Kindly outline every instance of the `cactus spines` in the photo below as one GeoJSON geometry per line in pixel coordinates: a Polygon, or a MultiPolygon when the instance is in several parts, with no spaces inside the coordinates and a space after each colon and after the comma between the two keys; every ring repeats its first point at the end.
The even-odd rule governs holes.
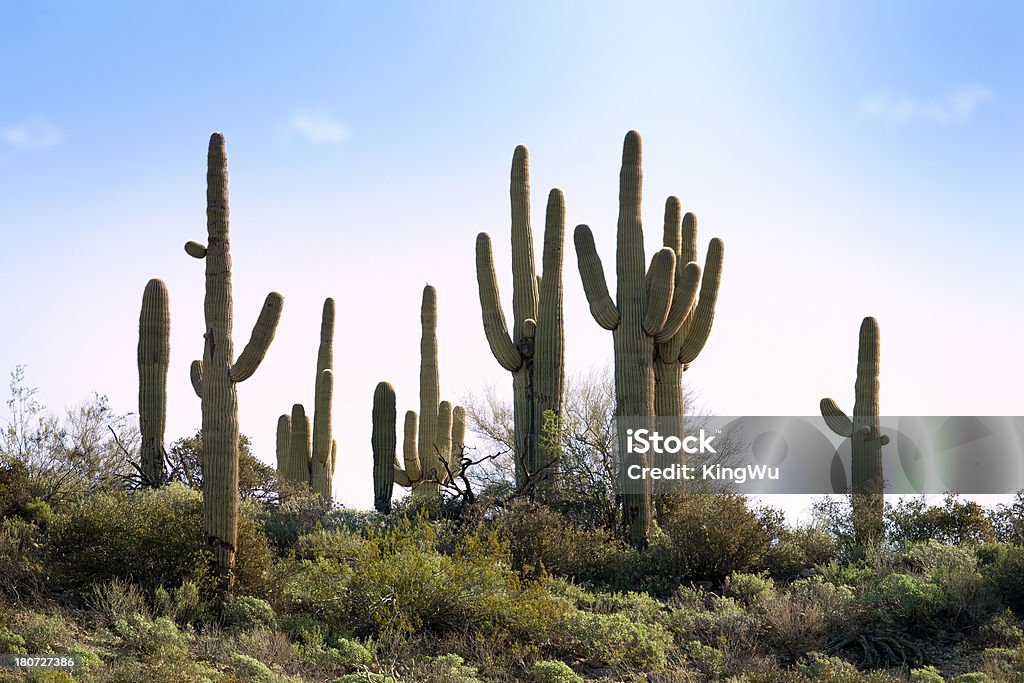
{"type": "Polygon", "coordinates": [[[204,352],[201,364],[196,360],[191,369],[192,384],[202,399],[203,471],[204,479],[203,492],[205,525],[208,544],[212,549],[223,593],[233,586],[239,500],[238,481],[239,459],[239,431],[236,383],[249,378],[263,359],[275,333],[284,298],[274,291],[268,295],[249,342],[235,362],[232,332],[231,262],[229,235],[229,205],[227,159],[223,134],[213,133],[209,142],[207,181],[207,246],[191,241],[184,247],[190,256],[205,259],[206,278],[204,352]]]}
{"type": "Polygon", "coordinates": [[[396,435],[396,396],[392,385],[387,382],[380,382],[375,389],[373,400],[371,441],[373,458],[374,506],[377,511],[386,514],[391,511],[391,500],[395,481],[397,440],[396,435]]]}
{"type": "Polygon", "coordinates": [[[421,310],[421,363],[420,370],[419,413],[408,410],[405,416],[403,450],[405,469],[396,461],[394,465],[393,481],[401,486],[410,487],[415,497],[433,497],[439,495],[441,486],[448,484],[458,473],[459,464],[452,458],[453,414],[460,415],[462,422],[461,433],[464,438],[464,410],[452,407],[450,402],[440,400],[437,341],[437,303],[436,288],[426,284],[423,291],[421,310]]]}
{"type": "Polygon", "coordinates": [[[542,444],[544,414],[549,411],[560,417],[564,393],[563,256],[565,203],[563,193],[557,188],[550,191],[547,202],[541,275],[536,273],[530,217],[530,196],[528,150],[519,145],[514,152],[510,178],[513,291],[513,327],[511,337],[500,301],[490,235],[479,233],[476,244],[476,267],[484,330],[492,352],[499,364],[513,374],[515,452],[518,484],[542,493],[552,489],[557,476],[556,454],[545,453],[542,444]]]}
{"type": "Polygon", "coordinates": [[[657,340],[674,336],[682,324],[678,304],[673,311],[672,301],[676,298],[677,269],[682,269],[685,283],[693,281],[693,268],[677,263],[677,252],[669,246],[657,251],[648,269],[644,254],[641,208],[642,190],[641,139],[637,131],[629,131],[624,140],[620,180],[616,259],[617,288],[615,302],[611,299],[590,228],[585,225],[578,226],[574,234],[581,277],[593,316],[600,326],[613,332],[617,411],[617,428],[620,453],[620,478],[623,488],[623,524],[628,539],[633,545],[641,547],[647,544],[651,517],[651,482],[630,480],[627,475],[629,466],[635,464],[646,465],[646,456],[627,453],[626,432],[629,427],[652,429],[655,414],[655,349],[657,340]]]}
{"type": "Polygon", "coordinates": [[[724,243],[717,237],[710,241],[703,271],[697,263],[697,220],[694,214],[688,213],[681,217],[680,203],[678,197],[669,197],[666,202],[664,228],[664,246],[676,252],[675,293],[668,319],[662,333],[656,337],[655,390],[655,409],[658,416],[664,418],[679,418],[678,433],[683,434],[682,416],[685,412],[682,387],[682,374],[703,348],[711,331],[720,282],[724,253],[724,243]]]}
{"type": "Polygon", "coordinates": [[[159,486],[163,483],[166,458],[164,443],[166,419],[166,391],[169,360],[169,334],[170,322],[167,287],[161,279],[150,279],[144,291],[140,315],[138,348],[139,392],[139,414],[141,441],[140,451],[142,476],[146,485],[159,486]]]}
{"type": "Polygon", "coordinates": [[[851,439],[852,455],[852,493],[853,519],[856,544],[862,548],[877,544],[882,539],[884,498],[881,447],[889,443],[889,438],[880,433],[879,406],[879,381],[880,335],[878,321],[872,317],[865,317],[860,328],[855,400],[852,418],[847,416],[832,398],[823,398],[820,403],[820,410],[828,426],[837,434],[851,439]]]}

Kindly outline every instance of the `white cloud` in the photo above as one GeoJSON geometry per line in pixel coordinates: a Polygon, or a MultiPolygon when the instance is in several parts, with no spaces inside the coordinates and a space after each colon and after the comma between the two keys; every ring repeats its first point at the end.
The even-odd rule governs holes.
{"type": "Polygon", "coordinates": [[[859,112],[863,117],[892,125],[902,125],[918,122],[923,122],[944,126],[965,123],[980,106],[994,98],[994,93],[990,88],[980,85],[970,85],[961,87],[950,91],[937,98],[923,99],[908,95],[896,95],[886,90],[880,90],[865,97],[860,101],[859,112]]]}
{"type": "Polygon", "coordinates": [[[9,146],[17,149],[38,151],[52,148],[63,142],[63,134],[56,126],[42,119],[31,119],[16,125],[0,128],[0,140],[9,146]]]}
{"type": "Polygon", "coordinates": [[[296,110],[289,118],[287,126],[289,132],[302,138],[309,142],[319,144],[323,143],[332,144],[338,144],[348,139],[348,132],[344,125],[330,114],[326,108],[307,108],[296,110]]]}

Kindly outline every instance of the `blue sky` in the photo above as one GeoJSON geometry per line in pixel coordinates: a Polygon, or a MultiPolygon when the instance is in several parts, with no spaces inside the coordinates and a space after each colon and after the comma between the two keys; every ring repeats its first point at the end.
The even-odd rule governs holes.
{"type": "MultiPolygon", "coordinates": [[[[1019,414],[1021,320],[1022,96],[1019,76],[1024,10],[1015,3],[647,3],[636,9],[613,3],[88,3],[9,2],[0,7],[0,287],[5,294],[5,334],[0,336],[0,372],[23,362],[51,408],[58,409],[99,390],[121,410],[134,410],[137,309],[146,280],[157,275],[169,283],[173,319],[169,439],[188,433],[199,424],[198,405],[186,381],[188,363],[201,352],[201,266],[183,254],[186,239],[204,239],[205,145],[211,131],[226,133],[231,173],[236,339],[245,339],[266,292],[275,288],[287,297],[281,329],[263,368],[241,388],[242,428],[269,462],[277,415],[311,398],[320,306],[325,295],[338,299],[336,430],[342,453],[335,489],[346,505],[370,505],[369,411],[374,383],[385,378],[396,384],[400,411],[416,405],[419,292],[426,281],[439,287],[442,392],[456,399],[490,382],[507,394],[510,383],[489,355],[480,325],[473,266],[474,235],[487,229],[494,239],[504,296],[509,297],[508,167],[516,143],[530,146],[536,237],[548,187],[566,190],[568,226],[590,223],[606,265],[613,262],[618,163],[623,133],[633,127],[644,135],[645,211],[649,251],[657,246],[663,199],[673,193],[700,217],[703,244],[714,234],[726,240],[726,264],[715,331],[686,378],[716,414],[808,414],[823,394],[851,404],[858,322],[874,314],[882,327],[882,411],[893,414],[1019,414]]],[[[570,238],[566,248],[567,353],[572,370],[610,362],[611,338],[588,317],[570,238]]]]}

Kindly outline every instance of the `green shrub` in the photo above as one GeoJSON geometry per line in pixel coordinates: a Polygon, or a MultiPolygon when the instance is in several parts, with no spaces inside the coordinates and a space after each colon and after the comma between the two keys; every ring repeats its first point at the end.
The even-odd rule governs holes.
{"type": "MultiPolygon", "coordinates": [[[[169,486],[130,493],[106,493],[87,496],[77,505],[54,518],[48,528],[48,546],[49,564],[60,583],[85,591],[95,583],[120,578],[139,584],[148,595],[161,586],[177,586],[189,580],[205,590],[213,586],[208,553],[204,546],[202,494],[175,483],[169,486]]],[[[270,564],[270,551],[257,521],[257,508],[252,502],[248,502],[241,507],[236,571],[239,591],[244,593],[260,585],[270,564]]]]}
{"type": "Polygon", "coordinates": [[[1010,607],[1019,615],[1024,615],[1024,583],[1020,577],[1024,575],[1024,547],[1003,543],[981,546],[977,551],[981,573],[997,598],[1010,607]]]}
{"type": "Polygon", "coordinates": [[[995,527],[982,506],[974,501],[960,501],[956,495],[948,494],[941,506],[930,506],[924,498],[902,499],[894,505],[887,505],[886,518],[889,540],[897,545],[935,541],[942,544],[961,546],[996,541],[995,527]]]}
{"type": "Polygon", "coordinates": [[[76,658],[77,670],[75,673],[76,678],[83,681],[92,681],[96,671],[103,665],[102,659],[96,654],[86,648],[80,646],[76,646],[68,649],[68,654],[72,655],[76,658]]]}
{"type": "Polygon", "coordinates": [[[428,659],[427,668],[431,683],[483,683],[477,676],[478,672],[475,666],[467,665],[461,656],[454,653],[428,659]]]}
{"type": "Polygon", "coordinates": [[[919,577],[900,573],[893,573],[888,575],[872,588],[867,598],[869,606],[879,611],[883,620],[893,623],[909,625],[929,621],[938,613],[942,606],[942,591],[937,585],[919,577]]]}
{"type": "Polygon", "coordinates": [[[25,638],[6,627],[0,626],[0,653],[15,654],[28,654],[25,638]]]}
{"type": "Polygon", "coordinates": [[[260,625],[273,629],[277,628],[277,619],[274,610],[266,601],[250,596],[240,596],[230,595],[223,606],[222,616],[225,626],[238,630],[246,631],[260,625]]]}
{"type": "Polygon", "coordinates": [[[742,495],[692,494],[684,497],[659,518],[658,523],[665,537],[653,543],[648,558],[649,571],[678,583],[690,580],[709,580],[720,583],[732,572],[746,572],[759,567],[771,548],[775,523],[774,517],[770,512],[750,510],[742,495]]]}
{"type": "Polygon", "coordinates": [[[961,674],[950,680],[950,683],[997,683],[986,674],[982,672],[973,672],[971,673],[961,674]]]}
{"type": "Polygon", "coordinates": [[[1014,681],[1024,680],[1024,647],[1013,648],[987,648],[982,652],[983,671],[998,678],[1014,681]]]}
{"type": "Polygon", "coordinates": [[[784,528],[779,531],[777,540],[765,556],[764,565],[771,575],[778,579],[786,579],[791,577],[801,569],[807,566],[818,566],[828,562],[838,555],[838,547],[834,538],[821,528],[811,526],[800,528],[784,528]]]}
{"type": "Polygon", "coordinates": [[[754,605],[771,596],[774,592],[774,584],[765,571],[759,574],[749,574],[734,572],[726,578],[725,587],[728,594],[748,606],[754,605]]]}
{"type": "Polygon", "coordinates": [[[709,681],[719,681],[724,673],[724,657],[721,650],[704,644],[698,641],[689,641],[683,644],[682,648],[691,664],[709,681]]]}
{"type": "Polygon", "coordinates": [[[535,662],[531,669],[531,673],[535,683],[583,683],[583,679],[573,671],[573,669],[563,662],[556,660],[547,660],[535,662]]]}
{"type": "Polygon", "coordinates": [[[929,665],[921,668],[911,669],[909,676],[910,683],[945,683],[945,679],[935,667],[929,665]]]}
{"type": "Polygon", "coordinates": [[[672,644],[672,635],[662,625],[637,623],[622,615],[616,614],[596,614],[584,612],[573,612],[563,616],[552,635],[552,641],[562,653],[602,662],[610,666],[623,666],[639,670],[654,671],[664,668],[668,651],[672,644]]]}
{"type": "Polygon", "coordinates": [[[499,515],[493,525],[500,536],[509,541],[514,567],[533,571],[544,570],[555,576],[568,577],[580,582],[598,585],[615,585],[622,581],[622,574],[626,566],[623,560],[624,546],[606,530],[583,528],[561,513],[539,504],[521,501],[499,515]]]}
{"type": "Polygon", "coordinates": [[[390,676],[386,676],[382,674],[369,672],[359,672],[345,675],[334,679],[333,683],[396,683],[395,679],[390,676]]]}
{"type": "Polygon", "coordinates": [[[267,506],[263,513],[263,526],[266,536],[280,554],[295,546],[301,537],[317,531],[322,528],[332,505],[307,489],[295,487],[283,501],[276,505],[267,506]]]}
{"type": "Polygon", "coordinates": [[[53,652],[73,636],[74,630],[73,625],[59,613],[53,613],[25,611],[15,614],[10,620],[9,625],[10,629],[24,640],[24,645],[29,654],[44,654],[53,652]]]}
{"type": "Polygon", "coordinates": [[[236,671],[246,680],[258,683],[301,683],[301,678],[275,673],[267,665],[252,657],[235,652],[231,657],[231,662],[236,671]]]}
{"type": "Polygon", "coordinates": [[[368,666],[374,661],[374,655],[369,649],[357,641],[344,638],[339,638],[334,642],[334,646],[326,649],[327,654],[340,666],[347,669],[355,669],[368,666]]]}

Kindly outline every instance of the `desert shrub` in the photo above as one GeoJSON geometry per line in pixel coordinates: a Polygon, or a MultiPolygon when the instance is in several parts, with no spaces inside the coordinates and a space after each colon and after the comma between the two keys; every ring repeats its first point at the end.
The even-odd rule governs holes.
{"type": "Polygon", "coordinates": [[[240,596],[230,595],[225,602],[222,611],[222,618],[225,626],[232,629],[245,631],[250,630],[256,626],[263,626],[273,629],[277,627],[277,619],[274,610],[266,601],[250,596],[240,596]]]}
{"type": "Polygon", "coordinates": [[[996,683],[996,681],[983,672],[972,672],[959,675],[950,680],[950,683],[996,683]]]}
{"type": "Polygon", "coordinates": [[[565,606],[547,591],[541,581],[528,579],[512,569],[509,548],[492,535],[484,537],[470,535],[461,541],[449,556],[439,550],[437,538],[427,521],[421,518],[390,529],[372,530],[363,535],[344,531],[324,532],[307,537],[300,545],[301,571],[289,584],[287,592],[299,608],[319,614],[333,630],[362,637],[384,634],[391,636],[421,632],[440,634],[457,630],[488,634],[505,633],[528,639],[541,638],[565,606]]]}
{"type": "Polygon", "coordinates": [[[946,545],[934,541],[910,545],[903,554],[908,564],[940,589],[939,611],[946,622],[953,626],[974,625],[997,607],[990,593],[986,591],[984,578],[978,569],[976,556],[972,548],[946,545]]]}
{"type": "Polygon", "coordinates": [[[910,683],[945,683],[945,679],[935,667],[930,665],[919,668],[911,669],[909,676],[910,683]]]}
{"type": "Polygon", "coordinates": [[[530,570],[543,569],[553,575],[573,578],[577,581],[598,585],[608,585],[620,580],[626,566],[622,559],[624,549],[621,543],[605,530],[583,528],[562,514],[542,505],[520,501],[501,514],[494,523],[495,530],[509,541],[514,567],[530,570]]]}
{"type": "Polygon", "coordinates": [[[355,669],[361,667],[369,666],[373,661],[374,657],[372,652],[363,645],[357,641],[344,638],[337,638],[334,643],[334,647],[326,648],[330,657],[335,660],[338,665],[348,669],[355,669]]]}
{"type": "Polygon", "coordinates": [[[264,532],[273,546],[280,554],[295,546],[299,538],[322,528],[331,509],[330,501],[325,500],[306,489],[295,487],[280,503],[266,506],[262,514],[264,532]]]}
{"type": "Polygon", "coordinates": [[[858,672],[857,668],[851,664],[835,656],[827,656],[817,652],[810,652],[795,665],[795,670],[805,675],[811,680],[835,680],[842,676],[856,676],[858,672]]]}
{"type": "Polygon", "coordinates": [[[235,670],[245,680],[257,683],[302,683],[300,678],[277,673],[272,670],[265,664],[253,657],[239,653],[231,654],[231,663],[235,670]]]}
{"type": "Polygon", "coordinates": [[[890,573],[872,588],[866,597],[868,606],[877,611],[882,620],[894,624],[905,625],[920,624],[930,621],[942,608],[942,591],[937,585],[917,576],[900,573],[890,573]]]}
{"type": "Polygon", "coordinates": [[[591,591],[559,579],[554,579],[547,584],[549,591],[558,596],[568,599],[578,610],[603,614],[619,614],[635,621],[648,622],[659,622],[663,616],[663,605],[646,593],[630,592],[611,592],[591,591]]]}
{"type": "Polygon", "coordinates": [[[719,649],[703,644],[698,641],[689,641],[683,644],[682,649],[690,663],[709,681],[719,681],[724,673],[724,659],[723,654],[719,649]]]}
{"type": "Polygon", "coordinates": [[[9,620],[9,627],[11,631],[21,637],[29,654],[42,654],[58,651],[59,647],[67,642],[74,635],[74,626],[60,612],[52,612],[21,611],[13,614],[9,620]]]}
{"type": "Polygon", "coordinates": [[[1024,547],[1010,544],[998,543],[980,547],[977,551],[977,556],[981,573],[995,596],[1019,615],[1024,615],[1024,584],[1019,577],[1024,576],[1024,547]]]}
{"type": "Polygon", "coordinates": [[[535,683],[583,683],[583,679],[573,671],[573,669],[563,662],[556,660],[546,660],[535,662],[530,670],[535,683]]]}
{"type": "Polygon", "coordinates": [[[1019,618],[1015,616],[1009,608],[1000,613],[996,614],[978,629],[982,643],[994,646],[1016,646],[1024,643],[1024,625],[1019,618]]]}
{"type": "Polygon", "coordinates": [[[727,594],[748,606],[754,605],[771,596],[774,592],[774,584],[765,572],[758,574],[749,574],[737,572],[733,572],[726,578],[725,585],[727,594]]]}
{"type": "Polygon", "coordinates": [[[37,598],[43,590],[44,576],[42,560],[44,554],[43,535],[37,525],[18,517],[0,518],[0,596],[17,603],[31,601],[37,598]]]}
{"type": "Polygon", "coordinates": [[[926,542],[932,540],[945,544],[963,546],[996,541],[996,529],[982,506],[974,501],[961,501],[953,493],[945,497],[942,505],[933,506],[928,504],[925,498],[903,499],[893,505],[887,505],[886,517],[887,531],[890,541],[897,545],[926,542]]]}
{"type": "Polygon", "coordinates": [[[561,652],[602,662],[612,666],[621,666],[650,671],[661,669],[666,663],[668,650],[672,644],[672,636],[665,628],[657,624],[638,623],[618,614],[597,614],[577,611],[568,613],[563,616],[552,633],[552,641],[561,652]]]}
{"type": "Polygon", "coordinates": [[[150,609],[141,590],[137,585],[116,577],[106,582],[94,584],[88,599],[88,605],[107,625],[113,624],[119,620],[127,620],[137,614],[147,618],[151,617],[150,609]]]}
{"type": "Polygon", "coordinates": [[[1017,492],[1013,503],[1009,505],[999,505],[989,511],[988,515],[996,532],[996,536],[998,541],[1020,545],[1024,545],[1024,490],[1017,492]]]}
{"type": "Polygon", "coordinates": [[[88,681],[93,680],[96,671],[103,665],[103,661],[97,654],[86,648],[79,646],[75,646],[68,649],[68,654],[72,655],[76,658],[77,670],[75,673],[77,680],[88,681]]]}
{"type": "Polygon", "coordinates": [[[764,639],[775,651],[784,654],[786,659],[794,660],[804,655],[824,649],[835,634],[853,618],[854,593],[847,587],[839,587],[815,577],[794,582],[787,591],[778,593],[765,603],[763,621],[765,629],[764,639]]]}
{"type": "Polygon", "coordinates": [[[10,654],[28,654],[24,637],[12,631],[6,627],[0,626],[0,652],[10,654]]]}
{"type": "Polygon", "coordinates": [[[424,683],[483,683],[478,677],[478,671],[475,666],[467,665],[462,657],[457,654],[452,653],[430,658],[426,661],[424,683]]]}
{"type": "Polygon", "coordinates": [[[986,648],[982,654],[982,671],[998,679],[1016,682],[1024,680],[1024,646],[1015,648],[986,648]]]}
{"type": "Polygon", "coordinates": [[[394,678],[377,673],[367,672],[359,672],[345,675],[334,679],[333,683],[396,683],[394,678]]]}
{"type": "Polygon", "coordinates": [[[843,563],[832,561],[819,567],[818,575],[825,581],[838,587],[845,586],[854,589],[874,583],[878,576],[877,570],[861,560],[851,563],[843,563]]]}
{"type": "MultiPolygon", "coordinates": [[[[89,495],[74,507],[55,517],[48,529],[48,562],[58,580],[76,589],[87,590],[95,583],[120,578],[136,583],[148,594],[162,585],[177,586],[190,580],[205,590],[213,584],[209,569],[209,555],[204,546],[202,494],[176,483],[159,489],[89,495]]],[[[258,523],[256,506],[250,502],[243,505],[240,512],[236,571],[239,592],[258,591],[270,564],[270,551],[258,523]]]]}
{"type": "Polygon", "coordinates": [[[779,531],[777,540],[765,556],[764,565],[772,576],[778,579],[786,579],[791,577],[804,567],[822,565],[836,557],[838,550],[835,539],[821,528],[811,526],[800,528],[784,528],[779,531]]]}
{"type": "Polygon", "coordinates": [[[31,487],[29,470],[23,462],[14,458],[1,458],[0,463],[0,518],[22,514],[31,497],[31,487]]]}
{"type": "Polygon", "coordinates": [[[694,494],[684,497],[658,519],[658,523],[664,534],[664,539],[652,544],[650,555],[651,571],[664,575],[677,583],[689,580],[709,580],[720,582],[732,572],[746,572],[759,567],[771,547],[775,522],[773,514],[749,509],[744,498],[736,495],[694,494]]]}

